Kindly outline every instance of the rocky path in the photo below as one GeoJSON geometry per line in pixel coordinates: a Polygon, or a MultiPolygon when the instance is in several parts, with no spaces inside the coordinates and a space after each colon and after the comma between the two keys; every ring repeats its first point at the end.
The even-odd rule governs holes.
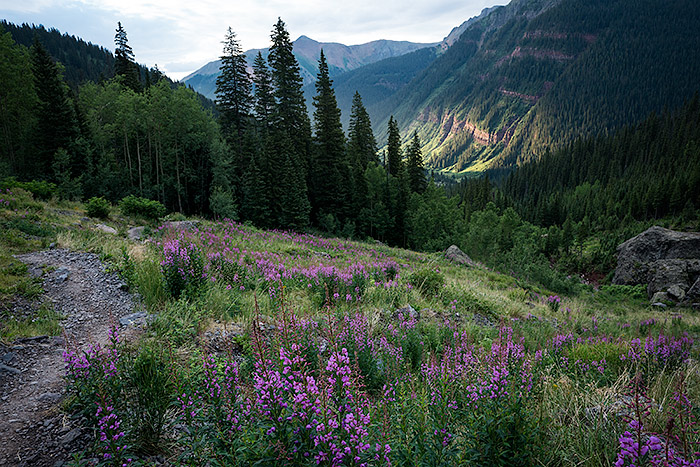
{"type": "MultiPolygon", "coordinates": [[[[96,342],[104,344],[107,340],[109,327],[119,323],[119,319],[134,312],[135,303],[124,284],[115,273],[108,273],[97,255],[57,249],[37,252],[18,256],[20,260],[26,263],[32,276],[43,277],[44,300],[53,304],[53,309],[65,317],[61,323],[64,330],[63,336],[19,339],[10,347],[0,346],[0,466],[61,466],[69,458],[69,454],[81,448],[89,438],[89,433],[81,426],[80,420],[73,420],[63,415],[60,405],[65,393],[63,351],[68,348],[81,350],[96,342]]],[[[27,308],[26,302],[17,306],[27,308]]],[[[37,307],[41,303],[37,302],[30,305],[37,307]]]]}

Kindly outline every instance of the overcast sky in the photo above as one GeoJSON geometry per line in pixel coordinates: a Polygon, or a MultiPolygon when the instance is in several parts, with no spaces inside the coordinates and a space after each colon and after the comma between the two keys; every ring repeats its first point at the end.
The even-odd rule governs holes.
{"type": "Polygon", "coordinates": [[[340,2],[336,0],[43,0],[0,0],[0,17],[12,23],[32,23],[52,27],[113,50],[115,29],[118,21],[122,22],[137,61],[150,67],[156,65],[172,78],[179,79],[218,57],[221,52],[221,42],[229,25],[236,33],[244,50],[269,46],[270,32],[279,15],[285,22],[293,41],[302,34],[321,42],[338,42],[348,45],[359,44],[379,39],[404,40],[415,42],[437,42],[443,39],[453,27],[480,13],[483,8],[505,3],[509,0],[354,0],[340,2]]]}

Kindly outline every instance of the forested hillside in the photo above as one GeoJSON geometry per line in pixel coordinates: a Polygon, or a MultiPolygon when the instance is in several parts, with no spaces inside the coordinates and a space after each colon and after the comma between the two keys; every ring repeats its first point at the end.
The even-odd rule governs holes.
{"type": "Polygon", "coordinates": [[[423,142],[428,165],[456,171],[480,171],[490,167],[507,167],[541,156],[546,148],[564,144],[583,134],[590,135],[643,119],[652,111],[675,108],[691,97],[700,85],[695,78],[700,72],[700,60],[696,52],[700,47],[700,5],[689,0],[647,0],[631,5],[626,1],[533,0],[513,2],[472,23],[455,44],[403,89],[383,103],[375,121],[377,128],[384,127],[392,114],[406,135],[416,129],[423,142]]]}

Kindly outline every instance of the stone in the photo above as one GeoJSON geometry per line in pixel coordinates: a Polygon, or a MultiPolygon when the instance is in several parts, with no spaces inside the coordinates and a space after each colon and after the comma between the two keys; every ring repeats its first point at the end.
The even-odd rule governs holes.
{"type": "Polygon", "coordinates": [[[145,234],[145,227],[143,226],[138,226],[140,227],[135,227],[131,228],[127,231],[127,235],[129,239],[134,240],[140,240],[144,238],[145,234]]]}
{"type": "Polygon", "coordinates": [[[59,283],[65,282],[67,280],[71,273],[69,269],[65,267],[60,267],[55,271],[56,281],[59,283]]]}
{"type": "Polygon", "coordinates": [[[685,296],[685,302],[700,301],[700,277],[699,277],[690,288],[686,291],[685,296]]]}
{"type": "Polygon", "coordinates": [[[188,220],[186,221],[166,221],[163,225],[164,228],[179,230],[192,230],[196,228],[199,222],[195,221],[188,220]]]}
{"type": "Polygon", "coordinates": [[[47,392],[37,397],[38,402],[51,403],[55,403],[61,400],[63,396],[59,393],[55,393],[47,392]]]}
{"type": "MultiPolygon", "coordinates": [[[[651,306],[654,307],[664,309],[668,307],[669,306],[664,303],[660,302],[654,302],[655,303],[651,303],[651,306]]],[[[653,299],[652,301],[653,302],[653,299]]]]}
{"type": "Polygon", "coordinates": [[[117,230],[110,226],[108,226],[104,224],[95,224],[95,229],[111,235],[117,235],[117,230]]]}
{"type": "Polygon", "coordinates": [[[20,374],[21,370],[18,369],[4,364],[0,364],[0,372],[5,372],[13,374],[20,374]]]}
{"type": "Polygon", "coordinates": [[[671,287],[676,287],[680,288],[682,293],[689,288],[687,269],[685,260],[675,259],[665,259],[655,261],[649,264],[649,271],[648,275],[649,279],[647,290],[649,296],[652,296],[656,293],[662,291],[669,291],[671,287]]]}
{"type": "Polygon", "coordinates": [[[14,360],[16,356],[16,352],[6,352],[0,359],[3,364],[9,364],[14,360]]]}
{"type": "Polygon", "coordinates": [[[148,324],[149,320],[151,319],[149,314],[145,312],[142,311],[134,313],[121,317],[119,320],[119,322],[122,327],[133,326],[137,326],[139,327],[148,324]]]}
{"type": "MultiPolygon", "coordinates": [[[[646,284],[648,296],[653,297],[659,292],[667,293],[667,300],[678,302],[682,301],[688,293],[690,287],[700,276],[700,233],[690,232],[678,232],[655,226],[619,245],[617,249],[618,261],[613,280],[613,284],[624,285],[646,284]]],[[[652,303],[658,303],[662,301],[652,299],[652,303]]]]}
{"type": "Polygon", "coordinates": [[[613,284],[626,285],[646,284],[649,280],[648,275],[652,263],[659,260],[670,259],[680,259],[694,264],[700,257],[700,233],[687,233],[674,231],[660,227],[654,226],[642,233],[624,242],[617,247],[618,261],[613,280],[613,284]]]}
{"type": "Polygon", "coordinates": [[[683,288],[682,288],[678,285],[673,285],[667,289],[667,295],[674,301],[678,302],[682,301],[685,297],[685,292],[683,288]]]}
{"type": "Polygon", "coordinates": [[[410,304],[405,307],[399,309],[398,308],[397,313],[403,314],[404,318],[409,318],[417,320],[420,319],[420,315],[410,304]]]}
{"type": "Polygon", "coordinates": [[[463,252],[455,245],[451,245],[445,252],[445,257],[449,260],[458,264],[470,266],[474,264],[470,257],[463,252]]]}
{"type": "Polygon", "coordinates": [[[71,443],[80,436],[81,432],[80,428],[75,427],[71,430],[65,434],[61,437],[60,442],[63,445],[67,445],[71,443]]]}
{"type": "Polygon", "coordinates": [[[652,304],[670,301],[670,299],[667,293],[665,292],[657,292],[652,296],[651,301],[652,304]]]}

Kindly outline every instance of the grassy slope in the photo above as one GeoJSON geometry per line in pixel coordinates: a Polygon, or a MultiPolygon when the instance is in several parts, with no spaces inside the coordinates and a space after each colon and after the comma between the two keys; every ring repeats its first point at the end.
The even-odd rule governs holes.
{"type": "MultiPolygon", "coordinates": [[[[468,268],[450,263],[438,254],[423,254],[373,244],[259,230],[236,224],[218,224],[201,221],[197,230],[179,234],[152,228],[152,238],[140,243],[126,239],[126,227],[135,221],[122,218],[115,211],[106,223],[118,228],[119,235],[108,235],[88,227],[99,221],[80,222],[84,214],[79,204],[36,203],[22,193],[16,210],[2,210],[2,243],[13,253],[45,247],[53,240],[60,247],[94,252],[112,263],[142,295],[145,303],[158,316],[140,345],[173,349],[182,366],[177,378],[201,378],[197,368],[200,352],[217,347],[212,336],[223,331],[234,333],[229,342],[242,358],[253,358],[254,329],[285,325],[291,314],[324,327],[334,316],[364,315],[370,339],[391,335],[396,325],[403,326],[395,310],[410,305],[421,314],[415,329],[420,342],[415,354],[407,354],[408,337],[402,337],[403,358],[425,364],[440,356],[453,331],[462,333],[481,353],[500,341],[503,326],[512,329],[514,342],[520,342],[530,359],[538,350],[548,356],[555,336],[572,335],[559,355],[569,359],[569,365],[547,364],[537,375],[537,395],[528,400],[527,411],[540,422],[540,436],[534,460],[540,465],[611,465],[619,449],[618,437],[625,427],[617,413],[631,376],[639,367],[620,360],[634,338],[663,335],[679,337],[687,333],[695,337],[700,330],[700,319],[689,310],[654,311],[627,289],[588,290],[575,297],[563,297],[558,311],[546,304],[549,291],[477,265],[468,268]],[[219,252],[232,269],[212,267],[199,291],[175,301],[161,275],[162,245],[174,240],[195,245],[212,259],[219,252]],[[351,287],[344,290],[330,308],[320,306],[325,294],[324,283],[303,276],[319,268],[331,267],[336,278],[358,263],[372,271],[359,303],[351,287]],[[11,224],[24,214],[30,225],[46,227],[46,236],[33,236],[11,224]],[[606,358],[606,368],[599,376],[595,369],[577,370],[580,365],[592,365],[606,358]],[[271,275],[282,263],[290,274],[277,279],[271,275]],[[344,301],[345,291],[353,297],[344,301]]],[[[648,380],[648,393],[661,408],[670,405],[674,382],[680,375],[685,379],[691,404],[700,401],[695,360],[683,365],[654,367],[648,380]]],[[[0,277],[5,298],[13,294],[37,294],[36,289],[8,253],[2,253],[0,277]]],[[[4,325],[3,339],[43,332],[24,322],[13,328],[4,325]]],[[[663,432],[666,414],[657,407],[648,418],[647,429],[663,432]]],[[[189,448],[163,444],[169,457],[189,448]]],[[[330,295],[344,286],[339,282],[331,283],[330,295]]],[[[405,449],[399,438],[392,438],[395,449],[405,449]]],[[[405,369],[419,381],[420,370],[405,369]]]]}

